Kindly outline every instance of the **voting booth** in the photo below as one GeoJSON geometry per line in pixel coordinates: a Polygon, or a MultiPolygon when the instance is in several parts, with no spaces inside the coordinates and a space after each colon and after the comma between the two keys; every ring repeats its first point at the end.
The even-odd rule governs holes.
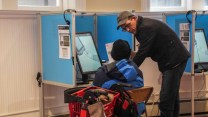
{"type": "Polygon", "coordinates": [[[95,15],[95,13],[74,13],[68,12],[70,13],[64,14],[65,16],[64,18],[63,14],[56,14],[42,15],[41,17],[42,51],[43,79],[43,83],[53,84],[55,85],[69,87],[75,87],[79,81],[86,80],[91,77],[86,75],[95,73],[98,68],[102,66],[102,60],[108,61],[108,58],[106,50],[106,44],[113,42],[118,39],[124,39],[128,41],[132,48],[133,42],[132,35],[126,32],[122,32],[121,30],[117,31],[116,26],[117,28],[117,21],[116,23],[117,14],[105,14],[95,15]],[[77,76],[79,75],[78,72],[81,73],[81,77],[86,77],[83,79],[77,76]],[[70,25],[66,24],[66,20],[70,22],[70,25]]]}
{"type": "Polygon", "coordinates": [[[194,116],[195,109],[194,106],[195,105],[194,100],[196,96],[195,95],[195,87],[194,89],[195,81],[195,75],[199,73],[206,72],[207,72],[208,68],[208,50],[207,45],[208,37],[207,39],[208,33],[208,21],[206,20],[208,16],[205,11],[200,12],[194,11],[196,10],[192,10],[184,13],[168,13],[164,14],[164,22],[168,24],[176,33],[186,48],[191,54],[191,58],[189,59],[186,67],[185,72],[191,75],[191,115],[194,116]]]}
{"type": "MultiPolygon", "coordinates": [[[[117,30],[117,19],[118,13],[99,13],[77,12],[73,10],[68,10],[64,13],[44,14],[40,14],[40,33],[42,48],[42,83],[55,85],[58,86],[70,88],[79,86],[80,81],[87,85],[91,85],[89,81],[93,80],[93,75],[96,71],[102,64],[103,61],[109,61],[108,51],[106,50],[106,46],[111,43],[118,39],[123,39],[129,42],[130,46],[134,51],[137,47],[137,43],[133,35],[127,32],[122,32],[122,30],[117,30]]],[[[206,46],[208,31],[208,19],[208,15],[205,13],[201,13],[196,16],[192,11],[190,14],[182,13],[139,13],[135,12],[134,15],[140,15],[146,17],[152,18],[163,21],[173,29],[177,34],[184,45],[191,54],[195,61],[190,58],[186,67],[185,72],[191,75],[194,68],[194,61],[198,66],[200,69],[203,62],[204,64],[208,62],[207,56],[208,54],[206,46]],[[192,53],[193,48],[197,48],[192,53]],[[205,48],[206,50],[202,49],[205,48]]]]}

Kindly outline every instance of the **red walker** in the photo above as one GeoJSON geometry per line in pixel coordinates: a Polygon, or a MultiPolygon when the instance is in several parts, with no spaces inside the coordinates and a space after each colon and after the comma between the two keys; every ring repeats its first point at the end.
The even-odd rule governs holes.
{"type": "Polygon", "coordinates": [[[116,100],[119,96],[120,94],[117,92],[116,92],[109,90],[98,87],[93,86],[91,87],[87,87],[80,90],[76,92],[69,95],[68,95],[71,100],[69,103],[69,107],[70,117],[90,117],[88,112],[86,108],[86,101],[87,100],[83,101],[83,96],[87,90],[96,89],[101,89],[107,91],[108,93],[112,93],[114,96],[113,100],[105,104],[103,104],[104,108],[104,110],[106,117],[112,117],[113,115],[114,108],[115,106],[116,100]]]}

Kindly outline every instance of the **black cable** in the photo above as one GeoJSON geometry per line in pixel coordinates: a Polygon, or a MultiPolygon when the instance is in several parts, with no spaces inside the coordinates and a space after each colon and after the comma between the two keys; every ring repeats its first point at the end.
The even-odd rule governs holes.
{"type": "Polygon", "coordinates": [[[66,19],[66,12],[70,12],[67,10],[69,9],[65,10],[63,15],[64,17],[64,19],[67,25],[70,25],[70,21],[66,19]]]}
{"type": "Polygon", "coordinates": [[[76,14],[76,10],[70,9],[66,9],[63,14],[64,19],[67,25],[70,25],[70,21],[66,19],[66,12],[75,12],[76,14]]]}
{"type": "Polygon", "coordinates": [[[41,78],[42,76],[40,72],[38,72],[36,77],[37,83],[38,81],[38,86],[41,87],[42,79],[41,78]]]}
{"type": "MultiPolygon", "coordinates": [[[[66,9],[63,14],[64,19],[67,25],[70,25],[70,21],[68,20],[67,20],[66,16],[66,12],[75,12],[76,14],[76,10],[70,9],[66,9]]],[[[75,66],[74,63],[74,56],[72,56],[72,60],[73,66],[75,66]]],[[[69,29],[70,31],[70,28],[69,29]]],[[[75,67],[75,69],[76,69],[76,68],[75,67]]]]}
{"type": "Polygon", "coordinates": [[[191,25],[192,21],[188,18],[190,17],[188,17],[190,13],[194,13],[195,11],[196,15],[195,20],[197,19],[197,12],[194,10],[189,10],[186,14],[186,18],[191,25]]]}

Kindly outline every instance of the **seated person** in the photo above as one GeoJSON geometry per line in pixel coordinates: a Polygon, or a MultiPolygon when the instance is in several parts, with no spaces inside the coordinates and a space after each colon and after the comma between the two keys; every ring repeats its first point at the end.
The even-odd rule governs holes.
{"type": "MultiPolygon", "coordinates": [[[[126,90],[143,87],[144,86],[143,79],[143,75],[141,71],[142,70],[139,70],[137,66],[133,61],[129,60],[131,52],[131,49],[128,42],[124,40],[119,39],[113,43],[113,45],[111,53],[112,58],[115,60],[114,62],[110,63],[99,68],[97,72],[95,74],[95,78],[92,85],[97,86],[108,89],[114,84],[121,82],[122,83],[130,84],[133,86],[131,87],[125,87],[126,90]]],[[[145,107],[144,103],[142,103],[137,105],[138,107],[138,111],[139,117],[143,111],[144,112],[145,107]]]]}

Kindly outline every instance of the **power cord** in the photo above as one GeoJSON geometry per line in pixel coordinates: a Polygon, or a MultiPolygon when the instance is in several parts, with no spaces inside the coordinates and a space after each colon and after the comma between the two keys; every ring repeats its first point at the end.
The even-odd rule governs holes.
{"type": "Polygon", "coordinates": [[[189,14],[196,13],[195,21],[197,18],[197,12],[194,10],[189,10],[186,14],[186,18],[191,25],[192,21],[189,19],[188,15],[189,17],[189,14]]]}
{"type": "Polygon", "coordinates": [[[67,25],[70,25],[70,21],[68,19],[67,21],[66,14],[68,12],[75,12],[76,14],[76,10],[72,9],[66,9],[63,14],[64,19],[67,25]]]}

